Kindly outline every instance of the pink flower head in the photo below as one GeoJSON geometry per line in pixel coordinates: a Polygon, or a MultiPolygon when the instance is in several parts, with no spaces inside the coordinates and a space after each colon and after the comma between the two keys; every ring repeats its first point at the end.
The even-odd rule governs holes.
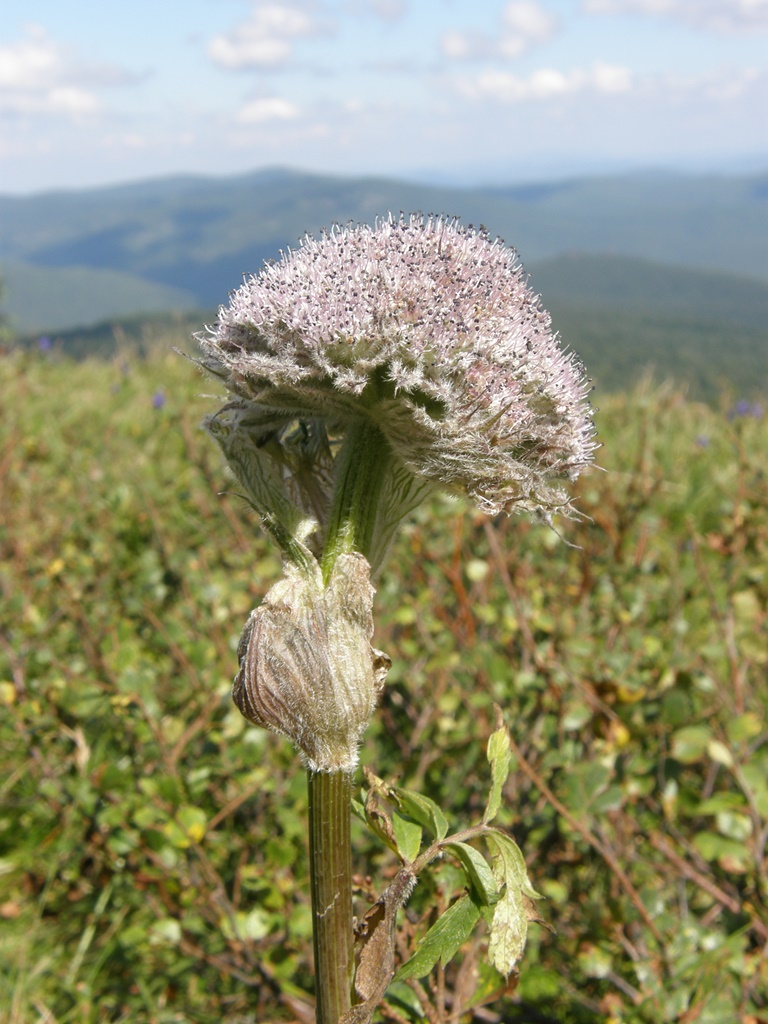
{"type": "Polygon", "coordinates": [[[545,512],[570,509],[561,480],[572,479],[592,460],[595,447],[587,380],[576,356],[563,350],[513,251],[487,235],[447,218],[413,216],[333,229],[316,239],[308,237],[235,291],[212,329],[200,339],[204,365],[266,422],[321,422],[324,436],[339,436],[353,422],[367,420],[384,434],[395,459],[419,481],[470,497],[486,514],[522,509],[545,512]]]}

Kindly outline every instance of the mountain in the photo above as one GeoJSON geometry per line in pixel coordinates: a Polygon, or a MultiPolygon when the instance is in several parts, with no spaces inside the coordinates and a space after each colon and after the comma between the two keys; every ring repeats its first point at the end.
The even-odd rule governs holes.
{"type": "Polygon", "coordinates": [[[768,330],[768,281],[721,271],[690,269],[627,256],[580,253],[566,253],[552,259],[530,265],[530,284],[543,296],[544,304],[551,310],[557,307],[612,310],[643,315],[679,317],[768,330]]]}
{"type": "Polygon", "coordinates": [[[5,276],[4,304],[19,331],[55,334],[63,350],[77,355],[114,350],[114,320],[120,316],[119,335],[139,343],[161,335],[168,323],[181,338],[210,318],[213,310],[242,279],[304,234],[338,222],[371,221],[389,211],[433,211],[459,216],[515,244],[564,341],[581,354],[600,387],[612,390],[628,386],[648,366],[690,384],[693,392],[712,397],[726,380],[741,393],[768,390],[768,175],[706,176],[651,174],[576,179],[502,188],[441,188],[387,179],[346,179],[276,169],[229,178],[179,177],[100,189],[0,197],[0,277],[5,276]],[[187,310],[187,316],[143,318],[124,314],[187,310]]]}
{"type": "Polygon", "coordinates": [[[383,178],[349,179],[274,169],[227,178],[177,177],[112,187],[21,196],[0,196],[0,261],[54,268],[78,266],[113,270],[192,293],[202,308],[220,303],[242,278],[308,231],[315,232],[335,222],[369,221],[390,211],[430,211],[460,216],[465,223],[481,224],[516,247],[528,264],[569,252],[608,253],[768,280],[768,174],[737,177],[689,176],[656,173],[581,179],[499,188],[439,188],[383,178]]]}
{"type": "Polygon", "coordinates": [[[126,272],[92,267],[73,266],[52,268],[16,263],[0,263],[0,279],[9,298],[7,305],[12,328],[40,334],[94,324],[105,319],[138,314],[148,314],[170,310],[185,310],[195,308],[198,300],[191,292],[163,284],[156,283],[126,272]]]}

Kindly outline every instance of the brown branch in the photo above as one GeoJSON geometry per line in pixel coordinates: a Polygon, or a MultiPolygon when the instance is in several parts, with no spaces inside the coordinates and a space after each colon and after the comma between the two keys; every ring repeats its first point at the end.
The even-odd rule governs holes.
{"type": "MultiPolygon", "coordinates": [[[[656,833],[651,833],[648,837],[648,842],[679,870],[682,875],[705,891],[719,903],[732,913],[736,914],[745,913],[744,909],[739,901],[727,893],[708,877],[704,875],[675,851],[664,837],[656,833]]],[[[749,927],[764,939],[768,939],[768,928],[760,919],[751,918],[749,927]]]]}

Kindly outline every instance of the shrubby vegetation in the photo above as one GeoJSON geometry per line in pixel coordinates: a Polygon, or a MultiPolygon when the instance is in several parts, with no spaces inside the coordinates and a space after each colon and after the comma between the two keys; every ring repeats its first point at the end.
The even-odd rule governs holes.
{"type": "MultiPolygon", "coordinates": [[[[520,974],[507,982],[484,965],[481,935],[444,970],[393,986],[380,1021],[723,1024],[756,1024],[768,1015],[768,474],[768,419],[755,404],[717,409],[688,400],[680,391],[647,384],[628,396],[599,397],[600,466],[579,483],[584,522],[563,524],[564,539],[523,519],[487,521],[444,499],[423,508],[404,531],[377,593],[377,645],[394,658],[388,686],[363,752],[365,764],[380,777],[422,791],[439,803],[453,829],[480,819],[489,784],[485,747],[499,703],[514,740],[514,760],[499,819],[522,847],[548,929],[532,924],[520,974]]],[[[9,1023],[312,1021],[310,915],[305,841],[306,783],[286,742],[246,725],[228,698],[244,618],[280,573],[253,517],[227,488],[219,457],[197,428],[210,403],[191,365],[171,354],[71,362],[52,353],[15,351],[2,361],[0,695],[0,1017],[9,1023]]],[[[400,922],[398,949],[405,959],[466,881],[449,857],[418,886],[400,922]]],[[[397,870],[396,857],[358,822],[354,837],[360,916],[397,870]]]]}

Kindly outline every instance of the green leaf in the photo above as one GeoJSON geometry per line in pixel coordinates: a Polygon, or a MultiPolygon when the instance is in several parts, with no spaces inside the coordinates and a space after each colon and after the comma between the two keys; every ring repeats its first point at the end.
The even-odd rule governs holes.
{"type": "Polygon", "coordinates": [[[443,849],[452,854],[459,860],[464,870],[470,885],[481,903],[487,906],[496,902],[499,897],[499,887],[495,884],[493,874],[484,856],[478,851],[467,844],[460,842],[452,842],[445,845],[443,849]]]}
{"type": "Polygon", "coordinates": [[[541,895],[532,886],[528,878],[526,865],[521,851],[511,836],[497,829],[494,829],[487,834],[486,839],[492,847],[493,857],[493,875],[499,884],[513,885],[518,888],[531,899],[541,899],[541,895]]]}
{"type": "Polygon", "coordinates": [[[469,936],[480,915],[478,907],[466,893],[456,901],[438,920],[427,933],[414,956],[409,959],[398,971],[393,981],[403,981],[409,978],[421,979],[429,973],[438,961],[444,966],[450,961],[469,936]]]}
{"type": "Polygon", "coordinates": [[[417,822],[425,828],[439,841],[443,839],[448,831],[448,823],[439,806],[429,798],[415,792],[397,787],[393,787],[391,793],[403,814],[417,822]]]}
{"type": "Polygon", "coordinates": [[[722,835],[733,840],[740,842],[747,840],[753,834],[753,822],[746,814],[742,814],[731,811],[719,811],[716,816],[716,824],[718,832],[722,835]]]}
{"type": "Polygon", "coordinates": [[[703,801],[694,808],[695,815],[713,815],[725,811],[736,811],[741,810],[747,807],[747,803],[745,798],[741,793],[729,792],[716,793],[708,799],[703,801]]]}
{"type": "Polygon", "coordinates": [[[748,849],[743,843],[709,832],[698,832],[693,839],[693,844],[699,852],[709,862],[725,860],[730,864],[730,869],[736,866],[745,871],[750,862],[750,857],[748,849]]]}
{"type": "Polygon", "coordinates": [[[393,812],[392,819],[392,825],[399,855],[406,864],[412,863],[418,855],[421,846],[422,836],[422,825],[400,814],[393,812]]]}
{"type": "Polygon", "coordinates": [[[519,889],[508,887],[503,896],[495,906],[488,947],[489,962],[504,976],[508,976],[523,954],[526,942],[528,921],[524,899],[519,889]]]}
{"type": "Polygon", "coordinates": [[[491,777],[492,783],[484,816],[483,823],[488,824],[496,815],[500,807],[503,787],[509,774],[510,752],[509,733],[502,720],[500,709],[496,706],[498,728],[489,737],[487,749],[487,758],[491,767],[491,777]]]}
{"type": "Polygon", "coordinates": [[[753,738],[760,734],[764,726],[759,716],[754,711],[750,711],[729,720],[726,724],[726,729],[729,740],[734,745],[753,738]]]}
{"type": "Polygon", "coordinates": [[[564,803],[579,817],[583,817],[593,809],[593,805],[598,796],[608,788],[613,772],[611,768],[596,761],[587,761],[569,766],[569,770],[563,779],[561,793],[564,803]]]}
{"type": "Polygon", "coordinates": [[[497,829],[486,836],[493,851],[493,873],[498,883],[506,885],[503,894],[495,905],[491,926],[488,951],[490,961],[501,974],[508,976],[522,956],[527,938],[527,928],[530,917],[530,900],[540,898],[530,883],[522,854],[513,839],[497,829]]]}
{"type": "Polygon", "coordinates": [[[417,1019],[425,1019],[425,1013],[421,1003],[417,995],[410,986],[403,982],[393,982],[387,990],[385,994],[386,1001],[399,1009],[404,1010],[413,1018],[417,1019]]]}
{"type": "Polygon", "coordinates": [[[673,758],[685,764],[691,764],[702,759],[712,738],[711,730],[706,725],[694,725],[681,728],[672,735],[671,753],[673,758]]]}
{"type": "Polygon", "coordinates": [[[149,938],[150,944],[154,945],[163,944],[176,945],[181,941],[182,935],[182,930],[179,921],[173,918],[163,918],[153,923],[149,930],[149,938]]]}
{"type": "Polygon", "coordinates": [[[191,841],[197,843],[201,841],[205,834],[207,826],[207,818],[205,812],[200,808],[188,805],[179,808],[176,816],[177,822],[191,841]]]}

